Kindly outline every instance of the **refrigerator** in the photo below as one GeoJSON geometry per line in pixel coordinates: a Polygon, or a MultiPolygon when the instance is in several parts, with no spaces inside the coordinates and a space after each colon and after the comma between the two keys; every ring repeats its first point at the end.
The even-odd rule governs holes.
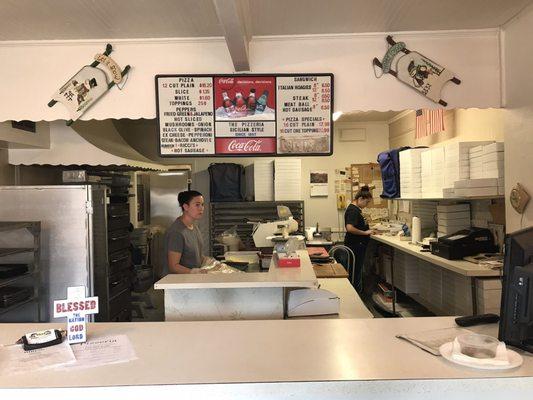
{"type": "Polygon", "coordinates": [[[55,186],[0,186],[0,221],[41,221],[40,259],[41,277],[41,296],[40,300],[42,321],[64,322],[64,319],[53,319],[53,301],[66,298],[68,286],[86,286],[86,296],[99,296],[99,314],[93,320],[100,321],[127,320],[127,311],[131,312],[129,278],[131,259],[129,252],[129,231],[124,226],[114,227],[113,233],[108,230],[110,204],[106,185],[59,185],[55,186]],[[120,280],[113,275],[113,264],[122,266],[120,270],[125,279],[120,280]]]}

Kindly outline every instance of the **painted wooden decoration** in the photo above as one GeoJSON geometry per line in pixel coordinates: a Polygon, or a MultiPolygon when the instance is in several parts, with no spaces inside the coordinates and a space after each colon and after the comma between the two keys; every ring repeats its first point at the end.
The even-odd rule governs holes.
{"type": "Polygon", "coordinates": [[[441,99],[441,91],[445,84],[450,81],[458,85],[462,82],[455,77],[454,73],[446,69],[432,60],[417,52],[408,50],[404,42],[395,42],[392,36],[387,36],[386,40],[390,46],[381,62],[378,58],[373,58],[373,65],[382,69],[383,73],[388,73],[394,76],[402,82],[408,85],[431,100],[446,107],[447,103],[441,99]],[[395,69],[392,68],[394,63],[395,69]]]}
{"type": "Polygon", "coordinates": [[[104,53],[95,55],[95,61],[91,64],[83,67],[72,77],[52,96],[53,100],[48,103],[49,108],[60,102],[70,111],[71,119],[67,121],[67,125],[70,125],[84,114],[86,110],[92,106],[96,101],[115,85],[121,82],[123,77],[129,72],[131,66],[127,65],[122,71],[114,60],[109,55],[112,51],[112,46],[108,43],[104,53]],[[111,83],[104,69],[96,67],[101,63],[106,67],[112,77],[111,83]]]}

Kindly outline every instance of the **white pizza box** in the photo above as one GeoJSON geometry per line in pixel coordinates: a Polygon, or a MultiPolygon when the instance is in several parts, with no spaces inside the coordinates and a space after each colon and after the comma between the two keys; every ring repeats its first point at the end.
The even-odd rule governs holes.
{"type": "Polygon", "coordinates": [[[469,153],[470,155],[479,153],[482,154],[483,152],[483,145],[479,145],[481,146],[476,146],[469,149],[469,153]]]}
{"type": "Polygon", "coordinates": [[[470,216],[470,211],[466,210],[462,210],[464,211],[450,212],[437,212],[437,216],[438,220],[447,220],[466,219],[466,218],[470,219],[471,215],[470,216]]]}
{"type": "Polygon", "coordinates": [[[461,203],[459,204],[438,204],[437,207],[437,212],[444,213],[453,212],[470,211],[470,204],[468,203],[461,203]]]}
{"type": "Polygon", "coordinates": [[[504,161],[504,152],[496,152],[492,153],[484,154],[482,157],[482,161],[483,163],[495,161],[504,161]]]}
{"type": "Polygon", "coordinates": [[[456,196],[455,193],[454,188],[443,188],[442,193],[444,198],[452,198],[456,196]]]}
{"type": "Polygon", "coordinates": [[[495,142],[493,143],[484,145],[483,148],[483,153],[485,154],[497,152],[504,152],[504,143],[502,142],[495,142]]]}
{"type": "Polygon", "coordinates": [[[447,167],[457,167],[455,166],[467,167],[467,169],[470,165],[470,159],[468,158],[466,159],[460,159],[462,160],[454,159],[452,160],[446,159],[444,165],[447,167]]]}
{"type": "Polygon", "coordinates": [[[483,171],[482,176],[484,178],[503,178],[504,176],[504,172],[501,170],[491,170],[487,171],[483,171]]]}
{"type": "Polygon", "coordinates": [[[494,187],[469,188],[459,189],[455,189],[456,194],[460,197],[466,197],[487,196],[498,195],[498,187],[494,186],[494,187]]]}
{"type": "Polygon", "coordinates": [[[444,219],[438,219],[438,223],[439,227],[442,226],[450,227],[454,226],[457,227],[470,226],[470,215],[466,218],[452,220],[444,219]]]}
{"type": "Polygon", "coordinates": [[[488,178],[486,179],[469,179],[456,181],[454,184],[454,188],[466,188],[485,187],[489,187],[498,186],[499,184],[499,179],[488,178]]]}
{"type": "Polygon", "coordinates": [[[484,170],[503,169],[504,167],[504,161],[502,160],[496,160],[498,161],[493,161],[483,162],[482,167],[484,170]]]}

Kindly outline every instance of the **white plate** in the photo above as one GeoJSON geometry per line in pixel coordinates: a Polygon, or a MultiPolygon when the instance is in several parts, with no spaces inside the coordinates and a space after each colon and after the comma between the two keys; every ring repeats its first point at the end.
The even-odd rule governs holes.
{"type": "Polygon", "coordinates": [[[503,370],[515,368],[520,366],[523,362],[523,357],[513,350],[507,349],[509,357],[510,365],[486,365],[474,364],[466,361],[458,360],[452,358],[452,354],[453,342],[449,342],[440,346],[439,350],[442,356],[449,361],[453,363],[469,367],[478,369],[493,370],[503,370]]]}

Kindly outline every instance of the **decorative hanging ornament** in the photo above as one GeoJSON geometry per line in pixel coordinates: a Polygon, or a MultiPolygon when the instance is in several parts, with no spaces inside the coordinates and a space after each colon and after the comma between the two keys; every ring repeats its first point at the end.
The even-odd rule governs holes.
{"type": "Polygon", "coordinates": [[[91,64],[83,67],[72,77],[52,96],[54,98],[47,104],[50,108],[60,101],[70,112],[72,119],[68,120],[66,124],[68,126],[83,115],[87,109],[91,107],[99,98],[115,85],[118,85],[131,68],[128,64],[122,71],[120,67],[109,55],[112,51],[112,44],[107,44],[106,49],[104,53],[95,55],[95,61],[91,64]],[[108,76],[104,70],[96,67],[101,63],[108,69],[113,81],[109,82],[108,76]]]}
{"type": "MultiPolygon", "coordinates": [[[[374,68],[379,67],[383,73],[388,73],[394,76],[402,82],[408,85],[431,100],[444,106],[448,104],[441,98],[441,92],[444,85],[449,81],[458,85],[462,82],[454,76],[454,73],[446,69],[418,52],[408,50],[404,42],[395,42],[390,34],[386,39],[389,47],[381,62],[377,57],[373,59],[374,68]],[[392,67],[394,60],[396,60],[394,70],[392,67]]],[[[382,76],[376,74],[377,79],[382,76]]]]}

